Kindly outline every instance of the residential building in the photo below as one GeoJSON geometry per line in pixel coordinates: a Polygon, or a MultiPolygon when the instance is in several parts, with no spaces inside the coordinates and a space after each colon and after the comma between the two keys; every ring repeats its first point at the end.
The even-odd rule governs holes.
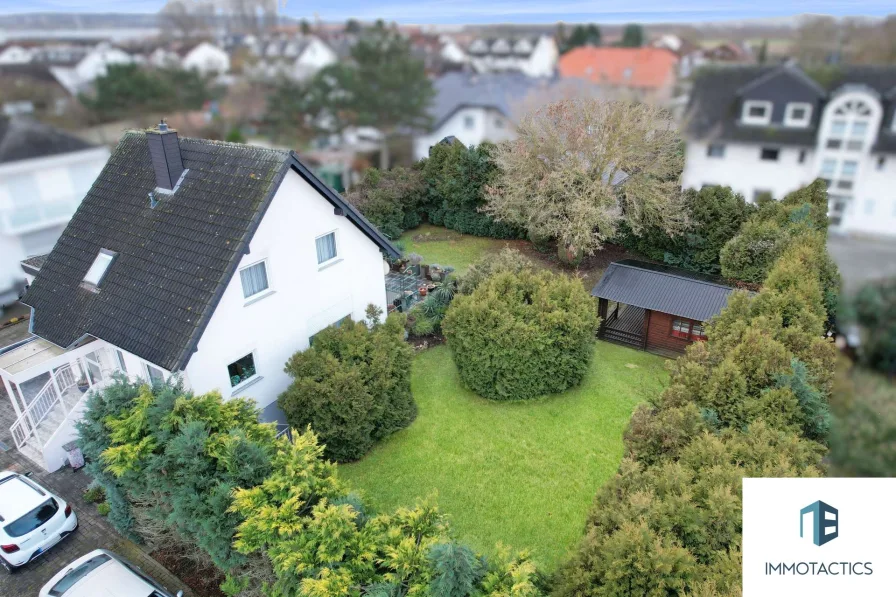
{"type": "Polygon", "coordinates": [[[638,48],[598,47],[587,46],[575,48],[563,55],[560,59],[558,69],[561,77],[582,79],[609,89],[624,90],[631,93],[639,99],[648,101],[665,102],[672,98],[674,90],[678,58],[674,53],[664,48],[642,47],[638,48]]]}
{"type": "Polygon", "coordinates": [[[4,46],[0,46],[0,65],[4,65],[27,64],[33,60],[34,54],[32,49],[18,45],[11,44],[4,46]]]}
{"type": "MultiPolygon", "coordinates": [[[[469,58],[469,63],[476,72],[483,73],[518,72],[530,77],[552,77],[555,73],[559,51],[553,36],[543,35],[535,37],[505,38],[479,38],[472,41],[466,51],[469,58]]],[[[447,51],[454,54],[453,48],[447,51]]]]}
{"type": "Polygon", "coordinates": [[[31,339],[0,351],[0,373],[18,417],[11,431],[17,447],[51,472],[64,463],[63,445],[75,436],[74,424],[84,409],[86,389],[103,387],[115,372],[154,381],[176,374],[196,393],[219,391],[224,397],[251,396],[270,413],[276,413],[275,399],[291,382],[283,367],[292,354],[308,347],[315,333],[348,317],[362,321],[368,304],[387,310],[384,254],[397,258],[398,250],[338,194],[321,182],[293,153],[245,145],[183,138],[163,124],[150,131],[127,131],[48,257],[22,263],[34,278],[22,302],[31,307],[31,339]]]}
{"type": "Polygon", "coordinates": [[[0,65],[0,109],[5,116],[28,115],[32,114],[42,117],[57,117],[62,116],[71,109],[77,109],[76,102],[65,88],[61,86],[50,70],[49,65],[33,62],[27,63],[0,65]]]}
{"type": "Polygon", "coordinates": [[[23,117],[11,118],[0,116],[0,307],[18,300],[26,281],[19,262],[28,257],[49,252],[109,156],[109,151],[103,147],[96,147],[66,133],[23,117]]]}
{"type": "Polygon", "coordinates": [[[429,149],[445,137],[453,136],[466,145],[477,145],[483,141],[498,142],[515,137],[514,127],[526,98],[551,84],[549,80],[532,78],[519,73],[505,73],[485,75],[459,72],[450,72],[434,81],[435,96],[429,110],[433,127],[414,138],[414,159],[420,159],[429,155],[429,149]]]}
{"type": "Polygon", "coordinates": [[[683,185],[694,189],[709,185],[727,185],[752,201],[765,192],[778,199],[820,177],[828,181],[831,225],[837,231],[896,236],[896,67],[841,66],[836,75],[822,82],[814,80],[796,65],[731,67],[704,72],[696,80],[686,113],[685,132],[688,140],[683,185]]]}
{"type": "Polygon", "coordinates": [[[598,299],[598,310],[601,320],[598,336],[602,339],[670,356],[679,356],[692,342],[706,340],[705,323],[723,310],[733,289],[708,276],[671,267],[627,259],[611,264],[590,294],[598,299]]]}
{"type": "Polygon", "coordinates": [[[81,58],[72,66],[52,66],[50,70],[60,83],[64,87],[73,95],[86,91],[97,78],[106,75],[108,66],[114,64],[129,64],[135,61],[133,57],[126,52],[105,42],[98,45],[81,58]]]}
{"type": "Polygon", "coordinates": [[[230,69],[230,58],[227,52],[210,42],[205,41],[179,48],[180,66],[185,70],[195,70],[204,75],[218,75],[227,73],[230,69]]]}
{"type": "Polygon", "coordinates": [[[316,35],[283,35],[267,41],[259,42],[251,39],[252,46],[247,46],[257,59],[255,63],[248,71],[254,76],[269,79],[280,77],[287,77],[299,81],[306,80],[323,68],[336,63],[339,59],[335,50],[316,35]]]}

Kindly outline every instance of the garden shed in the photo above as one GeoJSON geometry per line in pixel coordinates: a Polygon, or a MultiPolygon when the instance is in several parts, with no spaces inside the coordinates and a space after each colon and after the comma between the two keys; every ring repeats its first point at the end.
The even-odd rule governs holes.
{"type": "Polygon", "coordinates": [[[598,308],[601,321],[598,336],[602,339],[672,356],[683,352],[690,343],[706,339],[704,323],[724,309],[733,288],[720,283],[713,277],[666,266],[633,260],[623,260],[611,264],[590,294],[599,300],[598,308]]]}

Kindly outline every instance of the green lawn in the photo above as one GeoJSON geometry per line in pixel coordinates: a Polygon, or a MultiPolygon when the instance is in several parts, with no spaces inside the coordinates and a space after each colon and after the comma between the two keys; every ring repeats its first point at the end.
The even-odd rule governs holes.
{"type": "Polygon", "coordinates": [[[417,253],[423,257],[426,264],[452,265],[458,273],[465,271],[470,264],[478,260],[486,254],[499,252],[509,242],[503,240],[466,235],[442,227],[424,224],[403,234],[400,238],[405,247],[404,254],[417,253]]]}
{"type": "Polygon", "coordinates": [[[414,503],[416,498],[435,495],[442,510],[449,515],[458,537],[485,553],[491,553],[497,541],[517,549],[529,547],[546,570],[554,570],[582,535],[586,515],[598,487],[616,472],[622,453],[622,434],[635,405],[660,392],[667,377],[661,357],[598,341],[591,370],[581,386],[565,393],[527,402],[503,403],[483,399],[463,388],[447,347],[441,345],[416,355],[412,373],[412,389],[420,412],[414,424],[382,442],[360,462],[340,466],[340,475],[381,510],[414,503]]]}

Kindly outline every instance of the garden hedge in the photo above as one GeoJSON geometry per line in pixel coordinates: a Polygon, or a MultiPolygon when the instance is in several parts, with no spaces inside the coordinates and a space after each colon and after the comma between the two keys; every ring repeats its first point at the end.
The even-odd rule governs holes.
{"type": "Polygon", "coordinates": [[[595,302],[587,293],[579,280],[544,271],[536,272],[525,270],[518,273],[502,272],[487,279],[470,294],[456,297],[441,324],[464,385],[481,395],[494,400],[521,400],[562,391],[578,384],[587,371],[592,355],[598,321],[595,302]]]}

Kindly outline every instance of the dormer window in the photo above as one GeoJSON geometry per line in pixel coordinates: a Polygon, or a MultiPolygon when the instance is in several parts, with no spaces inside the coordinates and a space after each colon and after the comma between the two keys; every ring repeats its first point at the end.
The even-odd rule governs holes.
{"type": "Polygon", "coordinates": [[[93,287],[99,287],[109,267],[117,254],[115,252],[104,249],[101,249],[88,271],[83,279],[84,282],[93,287]]]}
{"type": "Polygon", "coordinates": [[[787,103],[784,119],[785,126],[792,127],[798,127],[803,128],[809,126],[812,112],[812,107],[810,103],[796,102],[787,103]]]}
{"type": "Polygon", "coordinates": [[[746,100],[743,105],[742,122],[749,125],[767,125],[771,122],[772,106],[772,102],[763,100],[746,100]]]}

